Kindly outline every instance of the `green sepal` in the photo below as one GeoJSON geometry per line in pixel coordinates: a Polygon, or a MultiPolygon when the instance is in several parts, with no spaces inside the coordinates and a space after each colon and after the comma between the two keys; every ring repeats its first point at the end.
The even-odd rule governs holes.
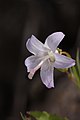
{"type": "Polygon", "coordinates": [[[61,72],[67,72],[68,70],[68,68],[64,68],[66,69],[56,69],[59,70],[61,72]]]}

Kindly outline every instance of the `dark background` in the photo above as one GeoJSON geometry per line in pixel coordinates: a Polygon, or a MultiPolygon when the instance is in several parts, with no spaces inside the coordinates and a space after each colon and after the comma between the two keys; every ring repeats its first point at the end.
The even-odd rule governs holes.
{"type": "Polygon", "coordinates": [[[47,36],[54,32],[58,31],[62,31],[65,35],[65,37],[59,47],[68,52],[75,58],[76,50],[80,45],[80,1],[78,0],[10,0],[4,1],[6,0],[0,0],[0,120],[21,120],[20,116],[20,112],[21,112],[25,115],[26,111],[34,110],[47,111],[54,114],[55,113],[61,116],[66,116],[71,120],[80,120],[80,90],[76,87],[72,81],[68,80],[67,75],[56,71],[55,74],[55,88],[53,89],[47,89],[42,83],[39,74],[39,70],[34,76],[33,80],[29,80],[27,77],[26,68],[24,65],[24,60],[30,55],[31,55],[27,50],[25,44],[28,38],[33,34],[41,41],[44,43],[47,36]]]}

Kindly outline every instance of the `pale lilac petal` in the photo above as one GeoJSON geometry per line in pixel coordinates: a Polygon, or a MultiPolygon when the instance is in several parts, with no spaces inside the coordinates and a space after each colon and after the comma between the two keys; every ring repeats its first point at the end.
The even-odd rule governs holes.
{"type": "Polygon", "coordinates": [[[65,35],[61,32],[56,32],[47,37],[46,42],[45,40],[45,44],[47,47],[48,45],[50,49],[51,49],[54,53],[57,47],[64,37],[65,35]]]}
{"type": "Polygon", "coordinates": [[[71,58],[67,57],[63,55],[61,55],[57,53],[54,54],[55,58],[54,67],[57,68],[69,68],[75,65],[75,60],[74,60],[71,58]]]}
{"type": "Polygon", "coordinates": [[[45,47],[43,43],[42,43],[33,35],[32,34],[31,39],[30,37],[26,43],[26,46],[29,51],[33,54],[35,55],[40,54],[44,54],[42,53],[46,52],[47,48],[45,47]]]}
{"type": "Polygon", "coordinates": [[[43,59],[37,56],[31,55],[33,56],[28,57],[25,61],[25,66],[27,67],[27,71],[30,72],[30,70],[34,69],[41,61],[43,59]]]}
{"type": "Polygon", "coordinates": [[[47,61],[45,61],[41,67],[40,75],[42,80],[43,84],[47,85],[45,86],[49,88],[54,87],[53,74],[53,67],[50,63],[49,65],[48,59],[47,61]]]}

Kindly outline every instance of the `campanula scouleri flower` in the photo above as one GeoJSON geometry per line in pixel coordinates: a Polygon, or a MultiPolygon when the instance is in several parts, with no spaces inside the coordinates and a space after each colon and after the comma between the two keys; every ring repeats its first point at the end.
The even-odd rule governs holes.
{"type": "Polygon", "coordinates": [[[54,73],[54,68],[59,68],[57,69],[61,68],[59,69],[69,68],[75,65],[75,60],[64,55],[59,54],[58,50],[57,48],[60,42],[61,42],[65,35],[61,32],[56,32],[52,34],[47,37],[45,42],[44,44],[39,41],[34,35],[31,36],[26,43],[26,46],[27,48],[33,55],[29,57],[25,60],[25,64],[27,68],[27,72],[29,72],[28,78],[31,79],[32,79],[33,76],[38,69],[41,68],[40,70],[40,74],[43,84],[47,85],[45,86],[49,88],[54,87],[54,76],[53,71],[54,73]]]}

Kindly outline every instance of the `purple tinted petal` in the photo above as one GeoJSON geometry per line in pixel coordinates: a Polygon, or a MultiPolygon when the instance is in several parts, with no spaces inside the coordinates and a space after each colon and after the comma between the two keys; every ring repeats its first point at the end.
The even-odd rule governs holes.
{"type": "Polygon", "coordinates": [[[50,63],[49,65],[48,59],[47,61],[45,61],[41,67],[40,75],[42,80],[43,84],[47,85],[45,86],[49,88],[54,87],[53,74],[53,67],[50,63]]]}
{"type": "Polygon", "coordinates": [[[55,58],[54,67],[57,68],[69,68],[75,65],[75,60],[74,60],[71,58],[67,57],[63,55],[61,55],[57,53],[54,54],[55,58]]]}
{"type": "Polygon", "coordinates": [[[45,40],[45,44],[47,47],[48,45],[50,49],[51,49],[54,53],[57,47],[64,37],[65,35],[61,32],[56,32],[47,37],[46,42],[45,40]]]}
{"type": "Polygon", "coordinates": [[[33,56],[28,57],[25,61],[25,66],[27,67],[27,71],[30,72],[30,70],[34,69],[41,61],[43,59],[39,57],[33,55],[33,56]]]}
{"type": "Polygon", "coordinates": [[[31,39],[30,37],[26,43],[26,46],[29,51],[35,55],[40,54],[44,54],[42,53],[46,52],[47,48],[43,46],[45,45],[39,41],[33,34],[31,37],[31,39]]]}

